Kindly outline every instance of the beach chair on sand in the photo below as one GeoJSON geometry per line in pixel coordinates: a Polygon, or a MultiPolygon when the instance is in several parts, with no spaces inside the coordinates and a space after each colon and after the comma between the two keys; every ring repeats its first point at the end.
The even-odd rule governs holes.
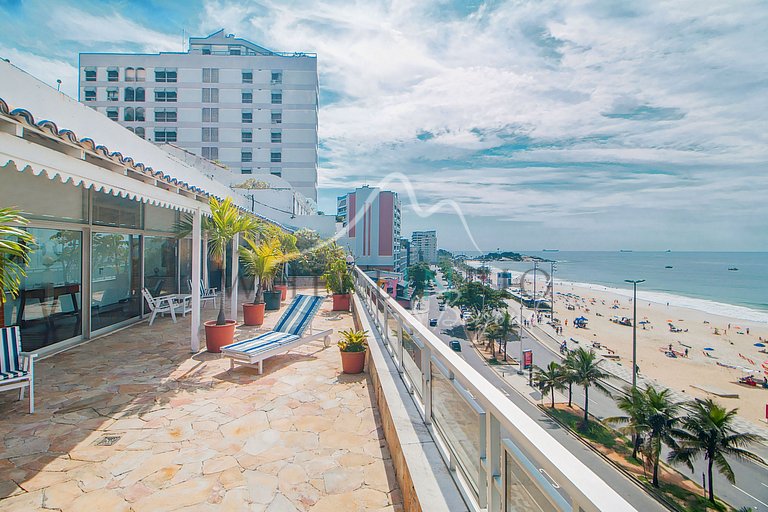
{"type": "Polygon", "coordinates": [[[24,388],[29,387],[29,414],[34,413],[34,360],[39,354],[21,351],[21,334],[18,326],[0,328],[0,391],[19,389],[19,400],[24,400],[24,388]]]}
{"type": "Polygon", "coordinates": [[[231,359],[230,371],[236,364],[253,367],[258,363],[259,374],[263,373],[263,361],[267,358],[287,352],[292,349],[314,340],[323,338],[325,347],[330,346],[330,336],[334,330],[330,329],[313,333],[311,324],[325,297],[302,295],[296,295],[273,329],[259,334],[257,336],[222,347],[221,351],[223,356],[231,359]],[[309,334],[303,334],[309,326],[309,334]]]}

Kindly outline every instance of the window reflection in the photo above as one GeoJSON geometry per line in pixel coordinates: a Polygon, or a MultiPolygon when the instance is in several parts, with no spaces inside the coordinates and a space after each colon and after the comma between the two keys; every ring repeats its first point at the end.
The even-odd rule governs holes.
{"type": "Polygon", "coordinates": [[[170,294],[177,293],[177,240],[167,237],[151,237],[145,237],[144,258],[145,279],[144,285],[154,297],[170,294]]]}
{"type": "Polygon", "coordinates": [[[135,235],[112,233],[93,233],[92,252],[92,283],[91,287],[92,303],[91,323],[93,331],[136,317],[140,314],[140,297],[139,288],[141,280],[140,269],[140,253],[139,236],[135,235]]]}

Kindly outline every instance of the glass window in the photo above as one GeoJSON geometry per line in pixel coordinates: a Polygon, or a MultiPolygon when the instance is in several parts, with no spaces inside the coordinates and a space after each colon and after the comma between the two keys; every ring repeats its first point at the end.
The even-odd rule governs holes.
{"type": "Polygon", "coordinates": [[[155,130],[154,134],[154,138],[155,142],[177,142],[177,132],[175,128],[171,129],[163,129],[155,130]]]}
{"type": "Polygon", "coordinates": [[[282,112],[278,111],[272,111],[271,114],[271,123],[274,124],[281,124],[282,122],[282,112]]]}
{"type": "Polygon", "coordinates": [[[209,47],[206,47],[202,48],[202,54],[205,55],[210,55],[211,53],[211,48],[209,47]]]}
{"type": "Polygon", "coordinates": [[[253,74],[252,70],[243,70],[242,73],[242,83],[253,83],[253,74]]]}
{"type": "Polygon", "coordinates": [[[155,68],[155,82],[177,82],[177,70],[174,68],[155,68]]]}
{"type": "Polygon", "coordinates": [[[252,91],[248,90],[250,91],[243,91],[242,94],[242,103],[252,103],[253,101],[253,95],[252,91]]]}
{"type": "Polygon", "coordinates": [[[271,74],[271,84],[282,84],[282,77],[283,79],[282,71],[272,71],[271,74]]]}
{"type": "Polygon", "coordinates": [[[124,101],[129,102],[135,101],[135,92],[134,88],[130,87],[126,87],[124,91],[124,101]]]}
{"type": "Polygon", "coordinates": [[[243,130],[241,133],[241,142],[249,143],[253,141],[253,136],[252,131],[248,130],[243,130]]]}
{"type": "Polygon", "coordinates": [[[202,142],[218,142],[219,138],[218,128],[208,127],[202,127],[202,142]]]}
{"type": "Polygon", "coordinates": [[[141,138],[144,139],[145,137],[145,129],[142,127],[139,127],[135,128],[135,134],[141,138]]]}
{"type": "Polygon", "coordinates": [[[155,115],[155,122],[177,122],[177,109],[155,109],[154,113],[155,115]]]}
{"type": "Polygon", "coordinates": [[[174,89],[155,89],[155,102],[177,102],[177,91],[174,89]]]}
{"type": "Polygon", "coordinates": [[[273,91],[271,94],[271,103],[274,104],[282,104],[282,92],[280,91],[273,91]]]}
{"type": "Polygon", "coordinates": [[[219,90],[216,88],[202,88],[202,102],[211,103],[217,103],[219,100],[219,90]]]}
{"type": "Polygon", "coordinates": [[[146,71],[144,68],[138,67],[140,68],[136,68],[136,81],[139,82],[144,82],[146,79],[146,71]]]}
{"type": "Polygon", "coordinates": [[[245,123],[252,123],[253,121],[253,115],[252,111],[242,111],[242,122],[245,123]]]}
{"type": "Polygon", "coordinates": [[[281,152],[273,152],[275,151],[271,152],[270,161],[273,163],[278,163],[282,162],[282,157],[281,152]]]}
{"type": "Polygon", "coordinates": [[[144,226],[146,230],[151,231],[173,232],[178,219],[178,211],[169,208],[165,208],[149,204],[146,204],[144,208],[144,226]]]}
{"type": "Polygon", "coordinates": [[[19,172],[12,162],[4,166],[0,165],[0,204],[14,207],[20,210],[25,217],[32,219],[53,220],[61,222],[84,222],[87,217],[87,191],[70,183],[63,183],[57,178],[51,181],[44,172],[36,177],[31,171],[19,172]]]}
{"type": "Polygon", "coordinates": [[[230,47],[229,50],[229,54],[232,55],[241,55],[241,47],[230,47]]]}
{"type": "Polygon", "coordinates": [[[118,108],[108,108],[106,114],[109,119],[114,121],[118,121],[119,111],[118,113],[118,108]]]}
{"type": "Polygon", "coordinates": [[[96,68],[91,67],[93,68],[86,68],[85,71],[85,81],[96,81],[97,79],[97,72],[96,68]]]}
{"type": "Polygon", "coordinates": [[[19,297],[14,300],[5,302],[4,312],[6,325],[19,325],[22,333],[22,351],[33,351],[82,334],[82,302],[81,298],[82,270],[82,235],[81,231],[32,228],[27,229],[35,238],[35,247],[30,257],[30,262],[26,269],[26,277],[21,278],[19,297]]]}
{"type": "Polygon", "coordinates": [[[114,82],[118,81],[119,77],[119,73],[117,68],[108,68],[107,73],[107,78],[109,82],[114,82]]]}
{"type": "Polygon", "coordinates": [[[241,162],[252,162],[252,152],[248,152],[245,151],[241,152],[241,162]]]}
{"type": "Polygon", "coordinates": [[[203,122],[219,122],[219,108],[202,108],[202,118],[203,122]]]}
{"type": "Polygon", "coordinates": [[[135,95],[135,101],[140,102],[144,102],[145,100],[145,89],[140,87],[136,88],[135,95]]]}
{"type": "Polygon", "coordinates": [[[84,92],[84,97],[85,101],[96,101],[96,90],[94,89],[85,89],[84,92]]]}
{"type": "Polygon", "coordinates": [[[124,111],[124,121],[134,121],[135,119],[135,112],[133,107],[126,107],[124,111]]]}
{"type": "Polygon", "coordinates": [[[271,167],[270,170],[270,174],[280,177],[282,176],[282,172],[280,167],[271,167]]]}
{"type": "Polygon", "coordinates": [[[215,68],[203,68],[202,72],[202,83],[219,83],[219,70],[215,68]]]}
{"type": "Polygon", "coordinates": [[[139,122],[141,122],[145,121],[145,109],[142,107],[137,107],[135,110],[135,120],[139,122]]]}
{"type": "Polygon", "coordinates": [[[141,280],[140,271],[140,252],[139,235],[94,232],[92,236],[91,318],[91,327],[93,331],[137,317],[140,313],[141,295],[139,288],[141,280]]]}
{"type": "Polygon", "coordinates": [[[141,203],[137,201],[130,199],[99,192],[93,192],[92,198],[93,208],[93,224],[97,225],[108,226],[134,228],[141,229],[142,225],[141,218],[141,203]]]}
{"type": "Polygon", "coordinates": [[[202,157],[207,159],[210,160],[218,160],[218,147],[202,147],[202,157]]]}
{"type": "Polygon", "coordinates": [[[241,174],[252,174],[252,169],[250,168],[245,168],[241,169],[241,174]]]}
{"type": "Polygon", "coordinates": [[[272,131],[271,134],[271,143],[282,143],[282,132],[278,131],[272,131]]]}
{"type": "MultiPolygon", "coordinates": [[[[178,292],[177,275],[177,239],[168,237],[145,236],[144,241],[144,287],[148,289],[153,297],[170,294],[178,292]]],[[[145,304],[145,312],[150,311],[145,304]]]]}
{"type": "Polygon", "coordinates": [[[178,241],[179,247],[179,262],[180,284],[181,293],[191,293],[189,282],[192,277],[192,238],[185,238],[178,241]]]}
{"type": "Polygon", "coordinates": [[[125,68],[125,81],[128,82],[134,82],[136,79],[136,70],[132,67],[129,67],[125,68]]]}

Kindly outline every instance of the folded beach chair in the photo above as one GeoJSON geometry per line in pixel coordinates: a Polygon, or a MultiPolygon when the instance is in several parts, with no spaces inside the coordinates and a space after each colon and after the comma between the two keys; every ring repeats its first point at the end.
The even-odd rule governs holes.
{"type": "Polygon", "coordinates": [[[332,329],[313,333],[311,324],[325,297],[302,295],[296,295],[273,329],[259,334],[253,338],[235,342],[221,348],[222,355],[231,359],[230,370],[237,364],[253,367],[257,362],[260,375],[263,371],[263,361],[267,358],[287,352],[292,349],[311,341],[323,338],[326,347],[330,346],[330,337],[332,329]],[[309,335],[303,335],[308,326],[309,335]]]}
{"type": "Polygon", "coordinates": [[[34,360],[39,354],[21,352],[21,334],[18,326],[0,328],[0,391],[15,389],[20,389],[19,399],[23,401],[25,388],[29,387],[29,410],[30,414],[34,413],[34,360]]]}

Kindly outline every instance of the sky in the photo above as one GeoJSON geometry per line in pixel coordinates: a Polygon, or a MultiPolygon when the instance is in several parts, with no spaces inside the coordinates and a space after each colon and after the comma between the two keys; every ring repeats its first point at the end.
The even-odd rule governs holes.
{"type": "Polygon", "coordinates": [[[63,91],[76,98],[78,52],[153,52],[182,50],[183,35],[204,36],[221,28],[272,50],[317,52],[320,83],[319,207],[327,213],[335,213],[336,197],[362,184],[379,185],[402,194],[404,236],[416,229],[437,229],[439,246],[451,250],[472,249],[473,238],[481,250],[559,249],[564,250],[768,250],[768,3],[761,1],[479,1],[424,0],[415,2],[300,0],[293,1],[157,0],[68,1],[0,0],[0,56],[52,85],[61,78],[63,91]]]}

